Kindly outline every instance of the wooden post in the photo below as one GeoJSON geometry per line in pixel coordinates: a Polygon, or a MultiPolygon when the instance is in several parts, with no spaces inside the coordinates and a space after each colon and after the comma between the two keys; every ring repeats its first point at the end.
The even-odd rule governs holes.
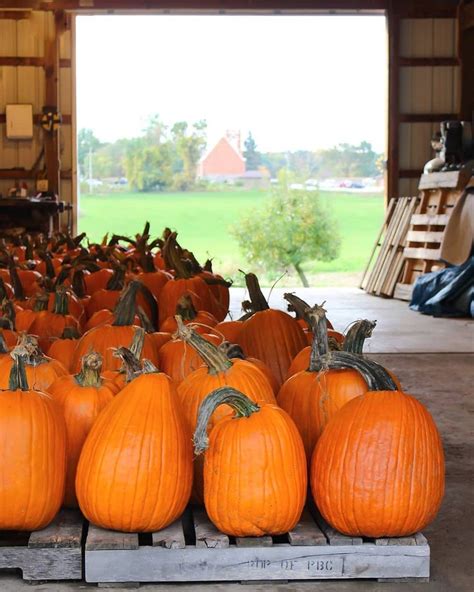
{"type": "MultiPolygon", "coordinates": [[[[45,48],[45,105],[58,107],[59,103],[60,49],[60,37],[65,28],[65,21],[64,12],[60,11],[54,13],[54,37],[46,41],[45,48]]],[[[51,133],[44,131],[45,163],[49,191],[59,195],[60,188],[60,152],[59,131],[54,131],[51,133]]]]}
{"type": "Polygon", "coordinates": [[[396,0],[391,0],[387,12],[389,44],[389,72],[388,95],[388,146],[387,153],[388,157],[386,199],[386,206],[392,197],[398,197],[399,162],[399,56],[400,18],[396,9],[396,0]]]}

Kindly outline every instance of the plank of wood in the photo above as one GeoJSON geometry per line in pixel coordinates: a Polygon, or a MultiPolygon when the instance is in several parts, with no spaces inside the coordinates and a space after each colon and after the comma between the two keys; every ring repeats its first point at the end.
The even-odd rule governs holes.
{"type": "Polygon", "coordinates": [[[411,223],[412,226],[422,225],[429,226],[435,225],[440,226],[446,226],[450,215],[442,214],[436,215],[432,215],[425,213],[417,213],[412,216],[411,223]]]}
{"type": "Polygon", "coordinates": [[[30,548],[25,546],[23,547],[4,547],[0,548],[0,569],[20,569],[24,580],[34,581],[61,580],[80,580],[82,577],[82,549],[78,547],[73,548],[69,547],[57,548],[30,548]]]}
{"type": "Polygon", "coordinates": [[[351,546],[356,545],[362,545],[363,541],[362,537],[352,537],[344,535],[336,530],[325,521],[318,509],[314,504],[310,504],[309,509],[316,522],[326,537],[330,545],[334,546],[349,545],[351,546]]]}
{"type": "Polygon", "coordinates": [[[415,536],[409,536],[407,537],[384,537],[375,539],[375,544],[381,546],[412,546],[417,545],[416,541],[415,536]]]}
{"type": "Polygon", "coordinates": [[[43,529],[32,533],[27,544],[29,548],[80,548],[83,529],[83,517],[79,511],[63,509],[60,512],[50,525],[43,529]]]}
{"type": "Polygon", "coordinates": [[[288,536],[291,546],[318,545],[327,545],[328,543],[325,536],[311,515],[310,511],[305,508],[299,521],[293,530],[289,531],[288,536]]]}
{"type": "Polygon", "coordinates": [[[438,248],[435,249],[423,248],[405,247],[404,252],[404,257],[407,259],[411,258],[414,259],[421,259],[434,261],[438,261],[440,258],[440,249],[438,248]]]}
{"type": "Polygon", "coordinates": [[[394,298],[406,301],[410,301],[412,296],[413,288],[413,284],[397,283],[395,287],[394,294],[394,298]]]}
{"type": "Polygon", "coordinates": [[[426,537],[420,532],[419,532],[414,535],[415,540],[417,545],[423,546],[424,545],[428,545],[428,542],[426,537]]]}
{"type": "Polygon", "coordinates": [[[259,537],[236,537],[235,541],[237,547],[271,547],[273,544],[273,540],[271,536],[263,536],[259,537]]]}
{"type": "Polygon", "coordinates": [[[195,508],[197,509],[193,509],[193,516],[196,539],[196,548],[224,548],[229,547],[229,540],[228,536],[220,532],[209,520],[204,510],[195,508]]]}
{"type": "Polygon", "coordinates": [[[153,546],[159,546],[171,549],[180,549],[186,546],[184,533],[181,519],[179,519],[160,531],[152,533],[152,542],[153,546]]]}
{"type": "Polygon", "coordinates": [[[441,243],[443,239],[444,233],[443,231],[412,230],[409,230],[406,238],[408,242],[433,243],[441,243]]]}
{"type": "Polygon", "coordinates": [[[227,548],[198,548],[188,546],[184,549],[167,550],[159,547],[145,546],[140,548],[139,552],[126,550],[117,552],[105,551],[86,552],[85,578],[87,582],[182,582],[306,580],[372,578],[429,577],[429,546],[379,546],[372,544],[333,546],[329,545],[313,546],[294,546],[281,544],[270,547],[238,547],[233,545],[227,548]]]}
{"type": "Polygon", "coordinates": [[[448,188],[455,189],[464,187],[470,178],[470,172],[467,170],[462,170],[458,171],[438,172],[434,173],[424,174],[420,177],[419,190],[425,189],[448,188]]]}
{"type": "Polygon", "coordinates": [[[135,550],[139,548],[138,534],[134,533],[127,533],[108,530],[90,524],[87,536],[86,545],[86,550],[90,551],[97,550],[135,550]]]}

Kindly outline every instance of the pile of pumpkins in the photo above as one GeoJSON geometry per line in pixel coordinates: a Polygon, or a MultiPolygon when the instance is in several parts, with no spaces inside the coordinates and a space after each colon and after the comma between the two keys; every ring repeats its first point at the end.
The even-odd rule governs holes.
{"type": "Polygon", "coordinates": [[[57,235],[53,239],[19,236],[0,244],[0,530],[34,530],[44,528],[62,507],[79,507],[89,521],[103,528],[128,532],[154,532],[178,519],[188,503],[204,506],[211,521],[225,534],[242,537],[283,534],[296,526],[309,495],[326,521],[343,534],[368,537],[405,536],[421,530],[435,518],[444,494],[444,459],[440,437],[430,414],[420,402],[404,392],[396,376],[363,355],[364,340],[371,335],[375,322],[357,320],[344,335],[334,330],[320,305],[311,306],[293,294],[286,294],[289,312],[269,308],[254,274],[245,275],[250,300],[243,303],[244,314],[240,320],[228,320],[229,283],[213,272],[210,261],[201,266],[192,253],[179,245],[176,233],[166,228],[162,237],[151,241],[149,224],[133,239],[115,235],[99,244],[82,245],[86,236],[57,235]]]}

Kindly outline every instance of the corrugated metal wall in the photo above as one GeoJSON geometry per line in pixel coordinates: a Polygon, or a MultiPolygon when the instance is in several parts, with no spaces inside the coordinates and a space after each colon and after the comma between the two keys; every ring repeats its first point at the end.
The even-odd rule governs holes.
{"type": "MultiPolygon", "coordinates": [[[[30,188],[34,188],[34,179],[31,170],[43,147],[44,133],[36,118],[33,140],[7,140],[5,130],[5,108],[7,104],[22,103],[33,104],[33,114],[39,116],[46,101],[45,49],[48,43],[54,41],[56,31],[54,13],[50,12],[34,11],[20,13],[12,11],[3,13],[0,21],[0,193],[5,195],[15,182],[25,181],[30,188]],[[4,169],[16,169],[9,172],[4,169]]],[[[73,158],[73,141],[72,124],[73,102],[73,86],[71,62],[72,54],[72,30],[67,30],[60,36],[60,52],[61,66],[59,70],[59,109],[65,120],[60,131],[61,199],[71,202],[73,198],[72,184],[73,158]]],[[[39,169],[44,168],[41,162],[39,169]]]]}
{"type": "Polygon", "coordinates": [[[433,133],[439,129],[439,120],[448,115],[456,117],[460,106],[460,68],[457,64],[457,19],[442,18],[434,19],[401,19],[399,25],[399,58],[398,62],[399,80],[398,96],[399,114],[398,195],[417,195],[418,178],[426,162],[433,157],[430,142],[433,133]]]}

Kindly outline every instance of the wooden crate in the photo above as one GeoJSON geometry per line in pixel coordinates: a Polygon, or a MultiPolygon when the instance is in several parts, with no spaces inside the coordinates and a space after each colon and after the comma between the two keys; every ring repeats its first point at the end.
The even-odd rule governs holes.
{"type": "Polygon", "coordinates": [[[82,539],[84,520],[82,516],[78,511],[68,510],[62,510],[51,524],[43,530],[29,533],[12,531],[0,531],[0,569],[21,569],[23,579],[31,581],[64,580],[82,580],[82,539]]]}
{"type": "Polygon", "coordinates": [[[416,581],[428,581],[430,565],[430,549],[426,539],[421,533],[401,539],[366,539],[343,536],[305,510],[300,522],[293,531],[279,537],[237,538],[228,537],[214,527],[203,510],[189,508],[181,519],[162,531],[148,535],[112,532],[89,525],[85,551],[85,582],[107,586],[116,583],[167,582],[237,581],[246,582],[341,579],[372,579],[387,580],[412,578],[416,581]]]}

